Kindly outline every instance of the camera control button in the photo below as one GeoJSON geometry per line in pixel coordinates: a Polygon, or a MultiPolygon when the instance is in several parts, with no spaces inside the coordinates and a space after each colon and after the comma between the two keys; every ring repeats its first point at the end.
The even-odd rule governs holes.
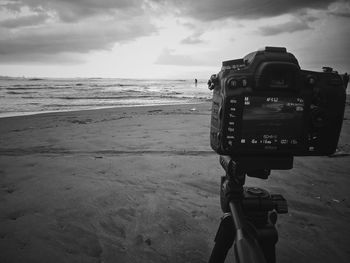
{"type": "Polygon", "coordinates": [[[236,88],[238,85],[237,80],[234,80],[234,79],[230,81],[230,85],[232,88],[236,88]]]}
{"type": "Polygon", "coordinates": [[[315,78],[311,77],[308,79],[308,84],[310,85],[314,85],[316,82],[315,78]]]}
{"type": "Polygon", "coordinates": [[[298,144],[298,141],[294,139],[292,139],[291,142],[291,144],[295,145],[298,144]]]}
{"type": "Polygon", "coordinates": [[[221,141],[222,136],[221,133],[222,132],[218,132],[216,136],[217,136],[217,140],[220,141],[221,141]]]}

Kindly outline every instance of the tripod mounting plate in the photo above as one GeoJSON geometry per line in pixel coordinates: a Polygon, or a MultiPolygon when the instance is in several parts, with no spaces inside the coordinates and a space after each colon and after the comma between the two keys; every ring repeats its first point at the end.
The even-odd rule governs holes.
{"type": "MultiPolygon", "coordinates": [[[[271,170],[288,170],[293,168],[293,160],[294,160],[293,156],[230,156],[220,155],[220,163],[227,172],[227,170],[221,162],[221,158],[228,158],[233,161],[236,165],[241,171],[245,171],[247,173],[253,172],[257,170],[262,170],[266,169],[271,170]]],[[[229,167],[232,168],[232,165],[229,167]]]]}
{"type": "Polygon", "coordinates": [[[246,187],[246,192],[251,195],[256,196],[265,197],[269,196],[269,193],[265,190],[260,188],[254,187],[248,187],[247,189],[246,187]]]}

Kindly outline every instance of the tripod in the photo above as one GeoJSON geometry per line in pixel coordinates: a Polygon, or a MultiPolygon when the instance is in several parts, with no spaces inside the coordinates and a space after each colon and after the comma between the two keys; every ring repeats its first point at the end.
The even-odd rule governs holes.
{"type": "Polygon", "coordinates": [[[221,178],[221,186],[220,197],[221,207],[224,213],[215,238],[215,244],[208,263],[224,263],[225,259],[230,248],[233,246],[234,251],[233,255],[236,263],[276,263],[275,250],[275,245],[278,240],[278,234],[275,225],[277,221],[277,213],[288,213],[287,201],[280,195],[270,194],[265,189],[250,187],[243,187],[246,175],[263,179],[267,179],[271,170],[263,169],[250,173],[237,161],[228,156],[220,156],[220,163],[226,172],[226,175],[221,178]]]}

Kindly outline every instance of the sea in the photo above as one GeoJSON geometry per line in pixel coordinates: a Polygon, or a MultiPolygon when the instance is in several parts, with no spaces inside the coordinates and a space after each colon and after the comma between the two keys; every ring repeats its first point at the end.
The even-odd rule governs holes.
{"type": "Polygon", "coordinates": [[[118,107],[130,107],[156,105],[164,105],[187,104],[200,103],[211,99],[212,94],[207,87],[207,80],[198,80],[197,85],[193,79],[189,80],[183,79],[174,80],[144,79],[92,78],[24,78],[0,77],[0,117],[4,117],[35,114],[49,112],[73,111],[95,109],[118,107]]]}

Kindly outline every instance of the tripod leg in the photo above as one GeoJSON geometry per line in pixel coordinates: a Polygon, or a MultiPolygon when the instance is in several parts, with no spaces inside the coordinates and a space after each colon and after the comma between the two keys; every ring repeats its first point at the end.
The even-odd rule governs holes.
{"type": "Polygon", "coordinates": [[[269,224],[271,225],[267,225],[263,228],[258,230],[258,237],[259,243],[261,247],[267,262],[272,263],[276,263],[275,246],[278,240],[278,234],[276,229],[273,225],[269,224]]]}
{"type": "Polygon", "coordinates": [[[235,235],[235,231],[232,219],[231,214],[227,213],[225,213],[220,223],[219,228],[215,237],[215,244],[210,257],[209,262],[210,263],[224,263],[226,257],[229,250],[232,246],[234,241],[235,235]]]}

